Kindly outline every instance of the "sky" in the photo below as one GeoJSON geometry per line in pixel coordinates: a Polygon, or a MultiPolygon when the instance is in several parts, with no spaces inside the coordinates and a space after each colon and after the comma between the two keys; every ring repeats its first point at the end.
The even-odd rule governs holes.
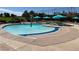
{"type": "MultiPolygon", "coordinates": [[[[39,13],[41,12],[42,14],[43,12],[49,14],[53,14],[55,12],[62,12],[63,11],[68,12],[72,9],[69,7],[0,7],[0,13],[9,12],[7,13],[12,13],[19,16],[22,15],[25,10],[30,11],[32,10],[39,13]]],[[[74,10],[77,11],[79,14],[79,7],[73,7],[72,10],[73,12],[74,10]]]]}

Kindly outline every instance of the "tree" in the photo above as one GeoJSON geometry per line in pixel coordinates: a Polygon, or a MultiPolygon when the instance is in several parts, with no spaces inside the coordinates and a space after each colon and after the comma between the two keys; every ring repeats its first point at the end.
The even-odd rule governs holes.
{"type": "Polygon", "coordinates": [[[22,17],[25,17],[27,21],[30,21],[30,15],[27,11],[26,9],[22,15],[22,17]]]}
{"type": "Polygon", "coordinates": [[[47,14],[43,13],[40,13],[38,15],[41,17],[43,17],[47,14]]]}
{"type": "Polygon", "coordinates": [[[34,16],[35,12],[34,11],[30,11],[29,14],[34,16]]]}
{"type": "Polygon", "coordinates": [[[3,14],[1,12],[0,17],[3,17],[3,14]]]}
{"type": "Polygon", "coordinates": [[[11,13],[11,17],[16,17],[16,15],[12,14],[11,13]]]}
{"type": "Polygon", "coordinates": [[[32,24],[34,13],[35,15],[34,11],[31,11],[29,12],[30,16],[30,20],[31,24],[30,22],[32,28],[32,24]]]}
{"type": "Polygon", "coordinates": [[[29,15],[30,14],[26,11],[28,10],[25,10],[22,15],[24,17],[28,17],[29,15]]]}
{"type": "Polygon", "coordinates": [[[10,17],[10,14],[8,13],[4,13],[5,18],[6,17],[10,17]]]}

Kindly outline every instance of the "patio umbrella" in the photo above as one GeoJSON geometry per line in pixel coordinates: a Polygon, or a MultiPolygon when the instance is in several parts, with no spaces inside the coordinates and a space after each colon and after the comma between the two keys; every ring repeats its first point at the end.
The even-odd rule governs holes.
{"type": "Polygon", "coordinates": [[[38,19],[41,18],[40,16],[36,16],[32,18],[38,19]]]}
{"type": "Polygon", "coordinates": [[[76,16],[72,18],[75,22],[78,21],[79,23],[79,17],[76,16]]]}
{"type": "Polygon", "coordinates": [[[49,19],[51,17],[46,16],[42,18],[46,19],[49,19]]]}
{"type": "Polygon", "coordinates": [[[36,17],[32,17],[36,20],[36,22],[42,17],[38,16],[34,16],[36,17]]]}
{"type": "Polygon", "coordinates": [[[57,19],[66,18],[66,16],[61,15],[57,15],[52,17],[53,19],[57,19]]]}
{"type": "Polygon", "coordinates": [[[76,16],[71,19],[79,19],[79,17],[76,16]]]}

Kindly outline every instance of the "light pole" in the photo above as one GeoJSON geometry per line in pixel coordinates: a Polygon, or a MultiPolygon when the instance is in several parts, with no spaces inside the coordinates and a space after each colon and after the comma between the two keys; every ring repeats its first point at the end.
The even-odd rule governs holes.
{"type": "Polygon", "coordinates": [[[30,15],[30,25],[32,28],[32,21],[33,17],[34,16],[30,15]]]}
{"type": "MultiPolygon", "coordinates": [[[[72,19],[74,16],[76,16],[75,13],[75,7],[70,7],[70,15],[72,19]]],[[[75,21],[73,21],[73,27],[75,25],[75,21]]]]}

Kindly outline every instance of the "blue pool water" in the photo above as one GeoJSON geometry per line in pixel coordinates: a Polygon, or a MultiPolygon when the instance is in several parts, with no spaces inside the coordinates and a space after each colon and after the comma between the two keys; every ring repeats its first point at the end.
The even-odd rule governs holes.
{"type": "Polygon", "coordinates": [[[9,25],[2,28],[5,30],[5,31],[15,35],[24,35],[22,36],[30,35],[39,34],[43,34],[57,31],[59,28],[57,27],[52,27],[54,28],[44,26],[40,24],[33,24],[32,28],[30,25],[31,24],[20,24],[16,25],[9,25]]]}

